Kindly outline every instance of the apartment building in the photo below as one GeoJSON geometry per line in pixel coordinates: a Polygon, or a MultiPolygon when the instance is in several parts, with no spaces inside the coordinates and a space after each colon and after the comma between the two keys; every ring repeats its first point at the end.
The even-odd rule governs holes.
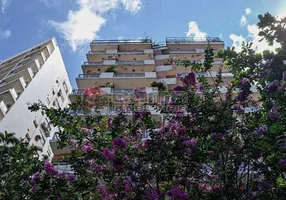
{"type": "MultiPolygon", "coordinates": [[[[173,37],[167,38],[164,43],[154,44],[151,39],[135,39],[113,40],[95,40],[90,43],[90,51],[86,54],[87,60],[82,66],[82,73],[76,79],[78,89],[73,91],[73,93],[70,97],[72,102],[76,95],[81,95],[86,88],[99,88],[104,92],[111,102],[111,106],[106,102],[104,107],[99,109],[102,114],[112,116],[116,115],[123,110],[127,114],[127,118],[132,116],[133,110],[127,106],[132,99],[136,98],[139,89],[141,96],[146,97],[152,101],[161,101],[159,88],[154,83],[162,83],[170,90],[176,86],[182,84],[180,80],[192,70],[183,66],[178,66],[175,61],[178,60],[189,60],[193,62],[204,63],[205,50],[210,44],[216,53],[224,48],[224,42],[217,37],[196,38],[186,37],[173,37]]],[[[203,74],[207,79],[210,85],[214,87],[213,77],[215,78],[219,70],[221,70],[224,83],[220,88],[221,92],[226,92],[226,85],[232,81],[233,76],[224,65],[221,59],[214,59],[212,70],[203,74]]],[[[154,120],[158,123],[158,127],[162,123],[163,115],[151,106],[143,108],[150,111],[154,120]]],[[[57,149],[56,139],[51,143],[57,154],[58,158],[70,152],[69,147],[62,150],[57,149]]],[[[83,114],[82,110],[72,111],[72,114],[79,115],[83,114]]],[[[143,139],[148,137],[148,134],[143,134],[143,139]]]]}
{"type": "Polygon", "coordinates": [[[42,152],[38,152],[38,155],[41,159],[44,154],[52,158],[53,154],[49,141],[58,129],[50,124],[44,113],[38,112],[37,113],[29,111],[27,103],[34,103],[40,101],[49,107],[60,108],[66,107],[69,103],[69,94],[71,93],[72,89],[63,60],[61,55],[60,50],[55,38],[53,38],[5,60],[0,63],[0,132],[6,131],[15,133],[17,137],[26,139],[30,145],[35,145],[42,148],[42,152]]]}

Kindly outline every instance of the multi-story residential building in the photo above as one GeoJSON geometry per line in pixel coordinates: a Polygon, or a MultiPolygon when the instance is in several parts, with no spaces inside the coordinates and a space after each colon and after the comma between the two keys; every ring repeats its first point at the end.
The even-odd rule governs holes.
{"type": "MultiPolygon", "coordinates": [[[[166,38],[165,43],[154,44],[151,39],[108,40],[93,40],[90,45],[91,50],[87,54],[87,61],[82,66],[83,74],[80,74],[76,80],[78,88],[71,96],[72,101],[74,96],[80,94],[87,88],[101,88],[109,97],[113,105],[111,107],[107,105],[100,109],[101,113],[109,116],[116,115],[118,111],[122,111],[122,104],[128,104],[138,89],[147,97],[153,101],[158,101],[159,88],[154,83],[164,83],[169,90],[178,85],[182,84],[180,79],[192,70],[188,68],[176,64],[175,60],[188,60],[200,63],[204,62],[205,50],[210,44],[216,53],[224,48],[224,42],[217,37],[196,38],[186,37],[176,37],[174,38],[166,38]]],[[[207,79],[210,85],[214,87],[213,77],[215,78],[219,70],[221,70],[224,84],[228,84],[232,81],[233,76],[224,65],[221,59],[214,59],[212,70],[203,74],[207,79]]],[[[162,120],[163,115],[148,105],[147,108],[151,113],[153,118],[160,124],[162,120]]],[[[68,148],[61,151],[56,151],[60,154],[65,154],[69,152],[68,148]]],[[[226,92],[226,88],[223,84],[220,88],[221,92],[226,92]]],[[[82,110],[77,111],[73,111],[73,114],[82,115],[82,110]]],[[[127,116],[133,112],[128,112],[128,106],[125,106],[127,116]]],[[[149,134],[142,134],[147,137],[149,134]]]]}
{"type": "Polygon", "coordinates": [[[53,38],[5,60],[0,63],[0,132],[6,131],[15,133],[17,137],[26,139],[31,144],[38,146],[42,148],[42,152],[38,152],[40,159],[44,154],[52,158],[53,154],[49,141],[53,136],[57,128],[52,126],[44,114],[40,112],[37,113],[29,111],[27,103],[36,103],[40,101],[49,107],[60,108],[66,107],[70,101],[68,97],[72,90],[72,89],[63,60],[61,55],[60,50],[55,38],[53,38]]]}

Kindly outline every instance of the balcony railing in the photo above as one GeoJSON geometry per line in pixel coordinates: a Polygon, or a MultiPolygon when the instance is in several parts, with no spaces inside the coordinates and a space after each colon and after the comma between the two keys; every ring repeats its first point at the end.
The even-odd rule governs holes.
{"type": "Polygon", "coordinates": [[[218,37],[167,37],[166,40],[167,45],[169,43],[189,43],[206,42],[224,42],[218,37]]]}
{"type": "Polygon", "coordinates": [[[141,77],[148,77],[144,74],[146,73],[131,73],[129,74],[113,74],[113,76],[109,77],[101,77],[100,74],[79,74],[78,78],[126,78],[141,77]]]}
{"type": "Polygon", "coordinates": [[[134,92],[134,90],[132,89],[112,89],[111,92],[111,94],[133,94],[134,92]]]}
{"type": "Polygon", "coordinates": [[[197,50],[195,49],[188,49],[190,50],[186,49],[181,49],[179,50],[171,50],[170,53],[177,54],[192,53],[197,53],[197,50]]]}
{"type": "Polygon", "coordinates": [[[84,62],[83,66],[84,64],[84,66],[93,65],[103,65],[103,62],[101,61],[97,62],[84,62]]]}
{"type": "Polygon", "coordinates": [[[79,74],[79,76],[77,77],[82,78],[99,78],[100,76],[100,74],[79,74]]]}
{"type": "Polygon", "coordinates": [[[125,54],[132,54],[130,55],[135,54],[144,54],[144,50],[131,50],[129,51],[119,51],[115,52],[99,51],[89,51],[88,54],[96,54],[103,55],[107,54],[105,55],[114,54],[120,54],[125,55],[123,54],[127,55],[125,54]]]}
{"type": "Polygon", "coordinates": [[[135,73],[131,74],[114,74],[114,77],[145,77],[145,74],[143,73],[135,73]]]}
{"type": "Polygon", "coordinates": [[[93,44],[103,44],[107,43],[105,44],[114,43],[123,43],[121,44],[128,43],[152,43],[152,40],[147,38],[148,39],[130,39],[114,40],[94,40],[90,43],[93,44]]]}
{"type": "MultiPolygon", "coordinates": [[[[116,60],[115,65],[143,65],[145,64],[144,61],[117,61],[116,60]]],[[[88,66],[92,65],[94,66],[98,66],[107,65],[102,61],[98,61],[100,62],[84,62],[83,66],[88,66]]]]}
{"type": "Polygon", "coordinates": [[[144,65],[144,61],[117,61],[116,64],[119,65],[144,65]]]}

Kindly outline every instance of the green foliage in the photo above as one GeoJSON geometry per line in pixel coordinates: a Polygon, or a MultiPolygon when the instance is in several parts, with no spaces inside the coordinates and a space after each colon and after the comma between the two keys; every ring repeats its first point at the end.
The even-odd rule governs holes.
{"type": "Polygon", "coordinates": [[[104,71],[107,72],[111,72],[116,73],[115,68],[115,66],[113,65],[111,66],[110,66],[104,71]]]}
{"type": "MultiPolygon", "coordinates": [[[[19,141],[7,133],[0,135],[1,151],[0,163],[1,181],[1,195],[6,199],[168,199],[226,200],[259,199],[284,199],[286,191],[285,184],[286,160],[286,91],[286,55],[284,21],[277,19],[268,14],[259,17],[260,21],[259,26],[263,32],[259,34],[271,43],[275,40],[283,46],[274,53],[267,51],[257,55],[250,42],[243,45],[242,52],[236,52],[233,47],[219,52],[216,56],[222,59],[234,75],[234,79],[231,84],[226,86],[226,92],[221,92],[219,87],[224,84],[221,70],[216,77],[208,77],[194,72],[209,72],[215,57],[211,45],[206,49],[204,64],[187,61],[177,61],[178,64],[189,68],[193,71],[181,79],[183,86],[177,87],[177,91],[169,93],[163,102],[154,103],[153,107],[165,114],[159,128],[147,108],[147,103],[140,99],[130,101],[130,106],[136,108],[140,106],[144,109],[133,111],[132,117],[123,112],[114,117],[103,116],[89,108],[86,95],[80,96],[71,106],[71,110],[83,110],[84,116],[71,115],[68,110],[48,108],[40,102],[29,107],[32,112],[43,110],[53,125],[61,128],[58,134],[60,148],[71,148],[71,154],[59,160],[71,165],[76,178],[71,180],[61,174],[49,163],[45,162],[44,166],[38,161],[27,156],[28,148],[26,144],[19,141]],[[252,84],[257,85],[260,96],[259,101],[250,98],[252,84]],[[247,112],[243,109],[250,106],[261,108],[253,112],[247,112]],[[148,131],[149,137],[142,140],[143,131],[148,131]],[[21,187],[15,184],[23,179],[21,187]]],[[[151,85],[166,90],[165,86],[155,83],[151,85]]]]}
{"type": "Polygon", "coordinates": [[[165,84],[161,82],[155,82],[155,81],[151,83],[151,87],[157,87],[159,91],[166,91],[166,89],[167,89],[165,84]]]}

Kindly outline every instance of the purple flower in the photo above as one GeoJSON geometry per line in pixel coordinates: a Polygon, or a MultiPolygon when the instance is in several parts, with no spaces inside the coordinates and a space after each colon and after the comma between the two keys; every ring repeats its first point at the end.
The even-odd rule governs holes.
{"type": "Polygon", "coordinates": [[[283,160],[280,160],[280,164],[284,167],[286,168],[286,160],[285,159],[281,159],[283,160]]]}
{"type": "Polygon", "coordinates": [[[120,179],[117,177],[114,178],[114,183],[115,185],[119,185],[120,183],[120,179]]]}
{"type": "Polygon", "coordinates": [[[113,138],[112,144],[113,148],[118,149],[126,150],[125,149],[127,148],[127,144],[125,140],[119,137],[118,137],[114,139],[113,138]]]}
{"type": "Polygon", "coordinates": [[[184,140],[184,144],[188,147],[190,147],[195,148],[197,144],[197,139],[193,139],[185,141],[184,140]]]}
{"type": "Polygon", "coordinates": [[[179,92],[183,91],[183,87],[178,85],[178,86],[175,87],[174,86],[173,91],[178,92],[179,92]]]}
{"type": "Polygon", "coordinates": [[[237,101],[242,101],[240,102],[247,100],[248,96],[249,96],[249,92],[243,91],[242,90],[236,98],[237,101]]]}
{"type": "Polygon", "coordinates": [[[76,180],[76,176],[74,174],[70,173],[69,173],[67,177],[68,181],[70,182],[74,182],[76,180]]]}
{"type": "Polygon", "coordinates": [[[286,65],[286,60],[283,60],[283,65],[286,65]]]}
{"type": "Polygon", "coordinates": [[[39,180],[41,177],[41,173],[40,172],[36,172],[33,176],[33,180],[39,180]]]}
{"type": "Polygon", "coordinates": [[[280,118],[280,114],[278,108],[275,106],[274,106],[269,113],[269,119],[273,121],[278,120],[280,118]]]}
{"type": "Polygon", "coordinates": [[[110,116],[107,121],[107,126],[110,127],[111,127],[112,123],[112,118],[110,116]]]}
{"type": "Polygon", "coordinates": [[[44,169],[47,174],[52,175],[56,175],[58,172],[56,168],[54,168],[54,167],[49,161],[45,161],[44,165],[44,169]]]}
{"type": "Polygon", "coordinates": [[[57,200],[62,200],[61,196],[58,196],[57,200]]]}
{"type": "Polygon", "coordinates": [[[241,85],[245,85],[249,83],[249,79],[245,78],[243,78],[241,83],[243,84],[241,85]]]}
{"type": "Polygon", "coordinates": [[[169,101],[168,104],[170,106],[175,106],[177,104],[175,102],[171,101],[169,101]]]}
{"type": "Polygon", "coordinates": [[[158,188],[157,190],[157,188],[153,188],[151,195],[151,200],[159,200],[158,188]]]}
{"type": "Polygon", "coordinates": [[[204,90],[204,86],[201,84],[199,84],[198,90],[201,92],[204,90]]]}
{"type": "Polygon", "coordinates": [[[66,178],[66,172],[64,171],[58,174],[58,176],[59,178],[64,179],[66,178]]]}
{"type": "Polygon", "coordinates": [[[278,91],[279,87],[279,81],[278,80],[274,80],[274,81],[267,84],[265,88],[266,91],[271,92],[273,93],[278,91]]]}
{"type": "Polygon", "coordinates": [[[115,150],[113,149],[109,150],[111,149],[106,148],[103,150],[103,154],[106,160],[111,161],[114,159],[115,155],[115,150]]]}
{"type": "Polygon", "coordinates": [[[183,78],[182,81],[186,86],[196,86],[198,82],[197,79],[196,74],[193,72],[191,72],[183,78]]]}
{"type": "Polygon", "coordinates": [[[35,185],[33,185],[31,189],[32,192],[37,192],[39,188],[35,185]]]}
{"type": "Polygon", "coordinates": [[[88,144],[82,146],[82,148],[81,148],[84,153],[87,153],[93,151],[93,146],[92,145],[88,143],[88,144]]]}
{"type": "Polygon", "coordinates": [[[268,127],[265,125],[261,126],[256,130],[256,131],[258,135],[258,136],[262,136],[264,132],[265,134],[268,130],[268,127]]]}
{"type": "Polygon", "coordinates": [[[179,187],[175,187],[171,189],[167,192],[167,194],[170,198],[171,197],[172,200],[177,200],[175,199],[184,200],[188,200],[189,198],[188,194],[180,188],[179,187]]]}

